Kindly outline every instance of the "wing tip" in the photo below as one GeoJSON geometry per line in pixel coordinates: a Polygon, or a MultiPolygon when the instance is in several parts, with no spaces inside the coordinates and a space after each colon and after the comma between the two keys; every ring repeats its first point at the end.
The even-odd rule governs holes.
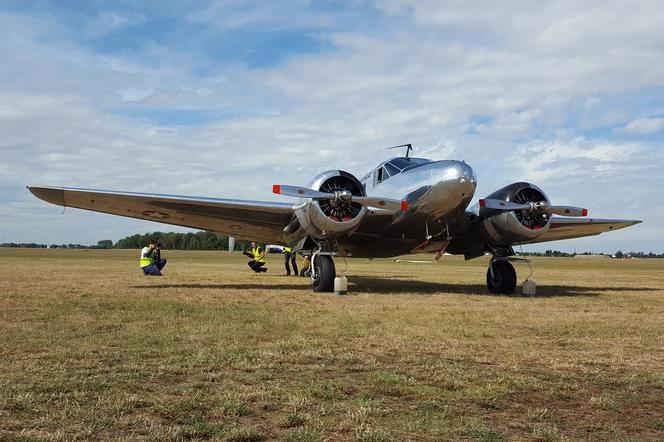
{"type": "Polygon", "coordinates": [[[26,186],[27,189],[36,197],[45,201],[56,205],[65,206],[64,189],[57,188],[26,186]]]}

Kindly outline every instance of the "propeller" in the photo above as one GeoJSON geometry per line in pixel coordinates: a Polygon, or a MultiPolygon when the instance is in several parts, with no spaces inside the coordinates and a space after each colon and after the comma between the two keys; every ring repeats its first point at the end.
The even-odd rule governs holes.
{"type": "Polygon", "coordinates": [[[587,216],[588,212],[586,208],[582,208],[570,206],[551,206],[545,201],[518,203],[494,199],[481,199],[479,202],[480,207],[497,210],[517,211],[528,212],[550,213],[565,216],[570,216],[574,217],[587,216]]]}
{"type": "Polygon", "coordinates": [[[288,185],[273,185],[273,193],[288,196],[304,198],[308,198],[316,200],[331,200],[332,205],[339,204],[355,203],[370,207],[400,211],[405,212],[408,208],[408,204],[406,200],[398,200],[386,198],[357,196],[353,195],[348,190],[336,191],[333,193],[321,192],[310,188],[288,185]]]}

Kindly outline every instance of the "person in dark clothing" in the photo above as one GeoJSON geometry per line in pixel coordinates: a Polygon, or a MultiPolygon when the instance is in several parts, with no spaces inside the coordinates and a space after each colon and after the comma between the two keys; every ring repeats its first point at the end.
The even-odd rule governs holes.
{"type": "Polygon", "coordinates": [[[298,270],[296,262],[296,254],[291,247],[284,247],[284,263],[286,272],[286,276],[290,276],[291,274],[290,264],[292,264],[294,277],[299,275],[298,270]]]}
{"type": "Polygon", "coordinates": [[[161,255],[160,253],[161,243],[157,242],[156,245],[154,255],[155,261],[159,262],[160,260],[161,262],[161,255]]]}
{"type": "Polygon", "coordinates": [[[252,248],[251,253],[245,251],[242,253],[252,259],[248,262],[248,266],[256,273],[262,273],[267,272],[267,268],[265,268],[265,254],[257,244],[256,242],[252,242],[251,245],[252,248]]]}

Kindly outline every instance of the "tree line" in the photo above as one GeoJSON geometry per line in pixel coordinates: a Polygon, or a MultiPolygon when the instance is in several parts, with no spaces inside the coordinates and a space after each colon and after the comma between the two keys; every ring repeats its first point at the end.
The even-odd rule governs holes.
{"type": "MultiPolygon", "coordinates": [[[[120,239],[115,243],[109,239],[99,241],[94,245],[64,244],[14,243],[1,243],[0,247],[23,248],[47,248],[70,249],[108,249],[112,248],[123,249],[139,249],[145,246],[152,240],[160,242],[163,249],[178,250],[228,250],[229,242],[229,237],[211,232],[204,231],[184,233],[170,232],[157,232],[133,235],[120,239]]],[[[590,255],[590,252],[574,253],[568,253],[555,250],[547,250],[543,252],[524,252],[523,255],[528,256],[571,257],[578,255],[590,255]]],[[[619,251],[612,255],[618,258],[629,256],[635,258],[664,258],[664,253],[626,252],[619,251]]],[[[242,240],[236,240],[234,250],[246,250],[250,248],[250,241],[242,240]]]]}
{"type": "MultiPolygon", "coordinates": [[[[135,248],[141,248],[145,246],[152,240],[160,242],[163,249],[180,250],[229,250],[229,237],[211,232],[204,231],[200,231],[195,233],[157,232],[138,234],[126,237],[119,240],[115,243],[114,248],[128,249],[135,248]]],[[[244,250],[250,247],[250,241],[242,240],[236,240],[234,250],[244,250]]]]}
{"type": "Polygon", "coordinates": [[[46,249],[44,248],[57,249],[101,249],[112,248],[112,240],[111,242],[111,246],[100,246],[98,241],[98,245],[69,244],[49,244],[51,245],[36,243],[15,243],[11,242],[7,243],[1,243],[0,247],[11,248],[39,248],[46,249]]]}
{"type": "MultiPolygon", "coordinates": [[[[23,248],[79,249],[109,249],[113,248],[122,249],[139,249],[146,246],[151,241],[156,241],[161,243],[163,249],[178,250],[229,250],[229,237],[211,232],[203,231],[192,233],[160,232],[158,231],[142,234],[138,234],[125,237],[119,240],[115,243],[108,239],[99,241],[93,245],[71,244],[50,244],[50,245],[35,243],[1,243],[0,247],[23,248]]],[[[233,250],[247,250],[250,246],[250,241],[242,240],[236,240],[233,250]]]]}

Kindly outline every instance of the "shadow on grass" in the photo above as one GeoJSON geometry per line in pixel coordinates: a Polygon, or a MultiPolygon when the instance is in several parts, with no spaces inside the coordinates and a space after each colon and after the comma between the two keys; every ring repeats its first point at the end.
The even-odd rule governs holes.
{"type": "MultiPolygon", "coordinates": [[[[492,296],[506,296],[489,293],[485,284],[451,284],[414,280],[398,279],[391,277],[383,278],[353,275],[349,275],[350,293],[401,294],[436,294],[445,293],[492,296]]],[[[603,292],[640,292],[655,291],[659,289],[634,287],[587,287],[551,285],[537,286],[537,297],[559,297],[563,296],[588,297],[598,296],[603,292]]],[[[283,283],[279,284],[260,284],[250,283],[244,284],[240,283],[228,284],[190,284],[171,284],[137,285],[131,287],[140,289],[147,288],[229,289],[244,290],[250,289],[265,290],[289,290],[312,291],[309,285],[283,283]]],[[[519,285],[512,296],[521,296],[519,285]]]]}
{"type": "Polygon", "coordinates": [[[165,289],[169,288],[202,289],[235,289],[239,290],[256,289],[268,291],[277,290],[306,290],[311,291],[311,285],[279,284],[255,284],[251,283],[243,284],[239,284],[161,284],[137,285],[131,286],[131,288],[142,289],[150,288],[165,289]]]}
{"type": "MultiPolygon", "coordinates": [[[[490,293],[485,284],[450,284],[434,282],[387,278],[379,278],[355,275],[349,277],[349,283],[353,292],[357,291],[384,294],[423,294],[446,293],[482,295],[491,296],[504,296],[490,293]]],[[[659,289],[636,287],[588,287],[553,285],[537,286],[537,296],[556,297],[564,296],[591,297],[598,296],[603,292],[642,292],[655,291],[659,289]]],[[[512,296],[521,296],[521,288],[519,284],[512,296]]]]}

